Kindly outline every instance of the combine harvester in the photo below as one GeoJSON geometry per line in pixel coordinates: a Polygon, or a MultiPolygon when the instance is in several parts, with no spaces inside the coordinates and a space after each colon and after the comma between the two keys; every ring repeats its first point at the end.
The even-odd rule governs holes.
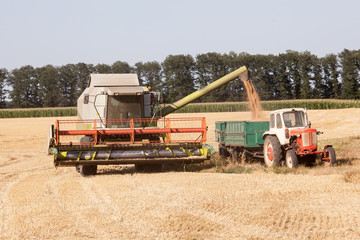
{"type": "Polygon", "coordinates": [[[54,155],[54,167],[73,166],[84,176],[96,174],[98,165],[134,164],[137,170],[161,171],[162,164],[175,162],[186,163],[199,163],[209,158],[214,152],[213,147],[205,144],[207,129],[205,118],[164,118],[169,114],[208,93],[239,77],[243,81],[248,80],[248,72],[245,65],[203,88],[160,110],[160,93],[151,91],[146,87],[139,86],[137,74],[91,74],[89,84],[79,98],[77,104],[78,120],[58,120],[51,126],[48,144],[48,152],[54,155]]]}

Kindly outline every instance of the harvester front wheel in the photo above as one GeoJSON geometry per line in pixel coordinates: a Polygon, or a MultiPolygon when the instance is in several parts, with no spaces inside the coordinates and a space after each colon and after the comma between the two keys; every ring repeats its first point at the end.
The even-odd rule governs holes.
{"type": "Polygon", "coordinates": [[[287,153],[286,154],[285,158],[286,166],[289,168],[297,168],[298,166],[298,159],[296,154],[294,150],[290,149],[289,150],[285,152],[287,153]]]}
{"type": "Polygon", "coordinates": [[[97,165],[89,165],[83,166],[85,165],[80,165],[80,174],[84,176],[95,175],[97,171],[97,165]]]}
{"type": "MultiPolygon", "coordinates": [[[[78,165],[75,167],[77,172],[81,172],[79,173],[83,176],[95,175],[97,172],[97,165],[78,165]]],[[[94,142],[94,138],[90,136],[85,136],[80,139],[80,143],[87,144],[91,143],[89,142],[94,142]]]]}
{"type": "Polygon", "coordinates": [[[278,166],[281,161],[283,157],[283,153],[282,150],[281,145],[277,137],[269,135],[270,136],[266,136],[264,143],[263,154],[264,152],[264,161],[266,166],[269,167],[278,166]]]}
{"type": "Polygon", "coordinates": [[[157,172],[161,172],[162,170],[162,164],[135,164],[135,168],[137,172],[151,172],[149,173],[157,172]]]}

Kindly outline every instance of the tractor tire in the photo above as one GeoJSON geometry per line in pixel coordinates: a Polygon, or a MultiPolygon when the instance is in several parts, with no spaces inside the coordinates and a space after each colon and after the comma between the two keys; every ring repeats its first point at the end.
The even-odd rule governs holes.
{"type": "Polygon", "coordinates": [[[298,166],[298,158],[294,150],[290,149],[288,150],[287,151],[285,157],[286,166],[289,168],[297,168],[298,166]]]}
{"type": "Polygon", "coordinates": [[[271,167],[278,166],[283,158],[283,153],[281,145],[277,137],[270,135],[265,138],[263,149],[264,159],[265,164],[267,167],[271,167]]]}
{"type": "Polygon", "coordinates": [[[82,176],[86,176],[95,175],[97,171],[97,165],[80,165],[80,173],[82,176]]]}
{"type": "Polygon", "coordinates": [[[335,151],[333,147],[327,147],[325,151],[326,152],[329,154],[330,162],[329,161],[329,166],[334,166],[336,163],[336,156],[335,151]]]}

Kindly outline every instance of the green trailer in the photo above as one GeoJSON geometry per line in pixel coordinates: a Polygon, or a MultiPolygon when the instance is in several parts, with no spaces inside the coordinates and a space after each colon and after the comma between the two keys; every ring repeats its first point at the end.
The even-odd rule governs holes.
{"type": "Polygon", "coordinates": [[[249,156],[258,157],[263,157],[263,150],[264,140],[262,136],[264,132],[269,130],[269,121],[219,121],[215,123],[215,138],[219,145],[219,152],[220,156],[226,157],[231,156],[234,162],[238,161],[240,156],[242,161],[247,161],[249,156]]]}

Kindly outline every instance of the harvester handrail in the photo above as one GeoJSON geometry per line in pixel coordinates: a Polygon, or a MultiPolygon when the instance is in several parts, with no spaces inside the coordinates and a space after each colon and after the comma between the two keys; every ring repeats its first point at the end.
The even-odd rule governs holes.
{"type": "MultiPolygon", "coordinates": [[[[122,142],[119,144],[130,143],[136,143],[135,139],[135,135],[141,135],[162,134],[166,135],[166,143],[183,142],[189,142],[189,140],[181,140],[171,141],[171,133],[200,133],[200,136],[196,139],[190,141],[193,142],[204,143],[206,140],[206,135],[207,129],[205,117],[198,117],[194,118],[159,118],[154,122],[161,122],[160,127],[137,126],[136,124],[149,122],[152,119],[129,119],[107,120],[104,123],[99,120],[56,120],[56,139],[58,145],[66,145],[60,142],[60,136],[77,136],[75,135],[93,136],[93,141],[92,145],[98,144],[98,137],[101,135],[130,135],[130,141],[126,142],[122,142]],[[171,127],[171,123],[182,121],[200,122],[202,126],[192,127],[194,126],[182,127],[171,127]],[[91,129],[67,129],[62,126],[67,124],[85,124],[90,125],[91,129]],[[115,125],[117,127],[99,127],[98,124],[113,124],[117,123],[126,124],[122,127],[115,125]]],[[[81,143],[70,142],[69,145],[78,145],[81,143]]]]}

